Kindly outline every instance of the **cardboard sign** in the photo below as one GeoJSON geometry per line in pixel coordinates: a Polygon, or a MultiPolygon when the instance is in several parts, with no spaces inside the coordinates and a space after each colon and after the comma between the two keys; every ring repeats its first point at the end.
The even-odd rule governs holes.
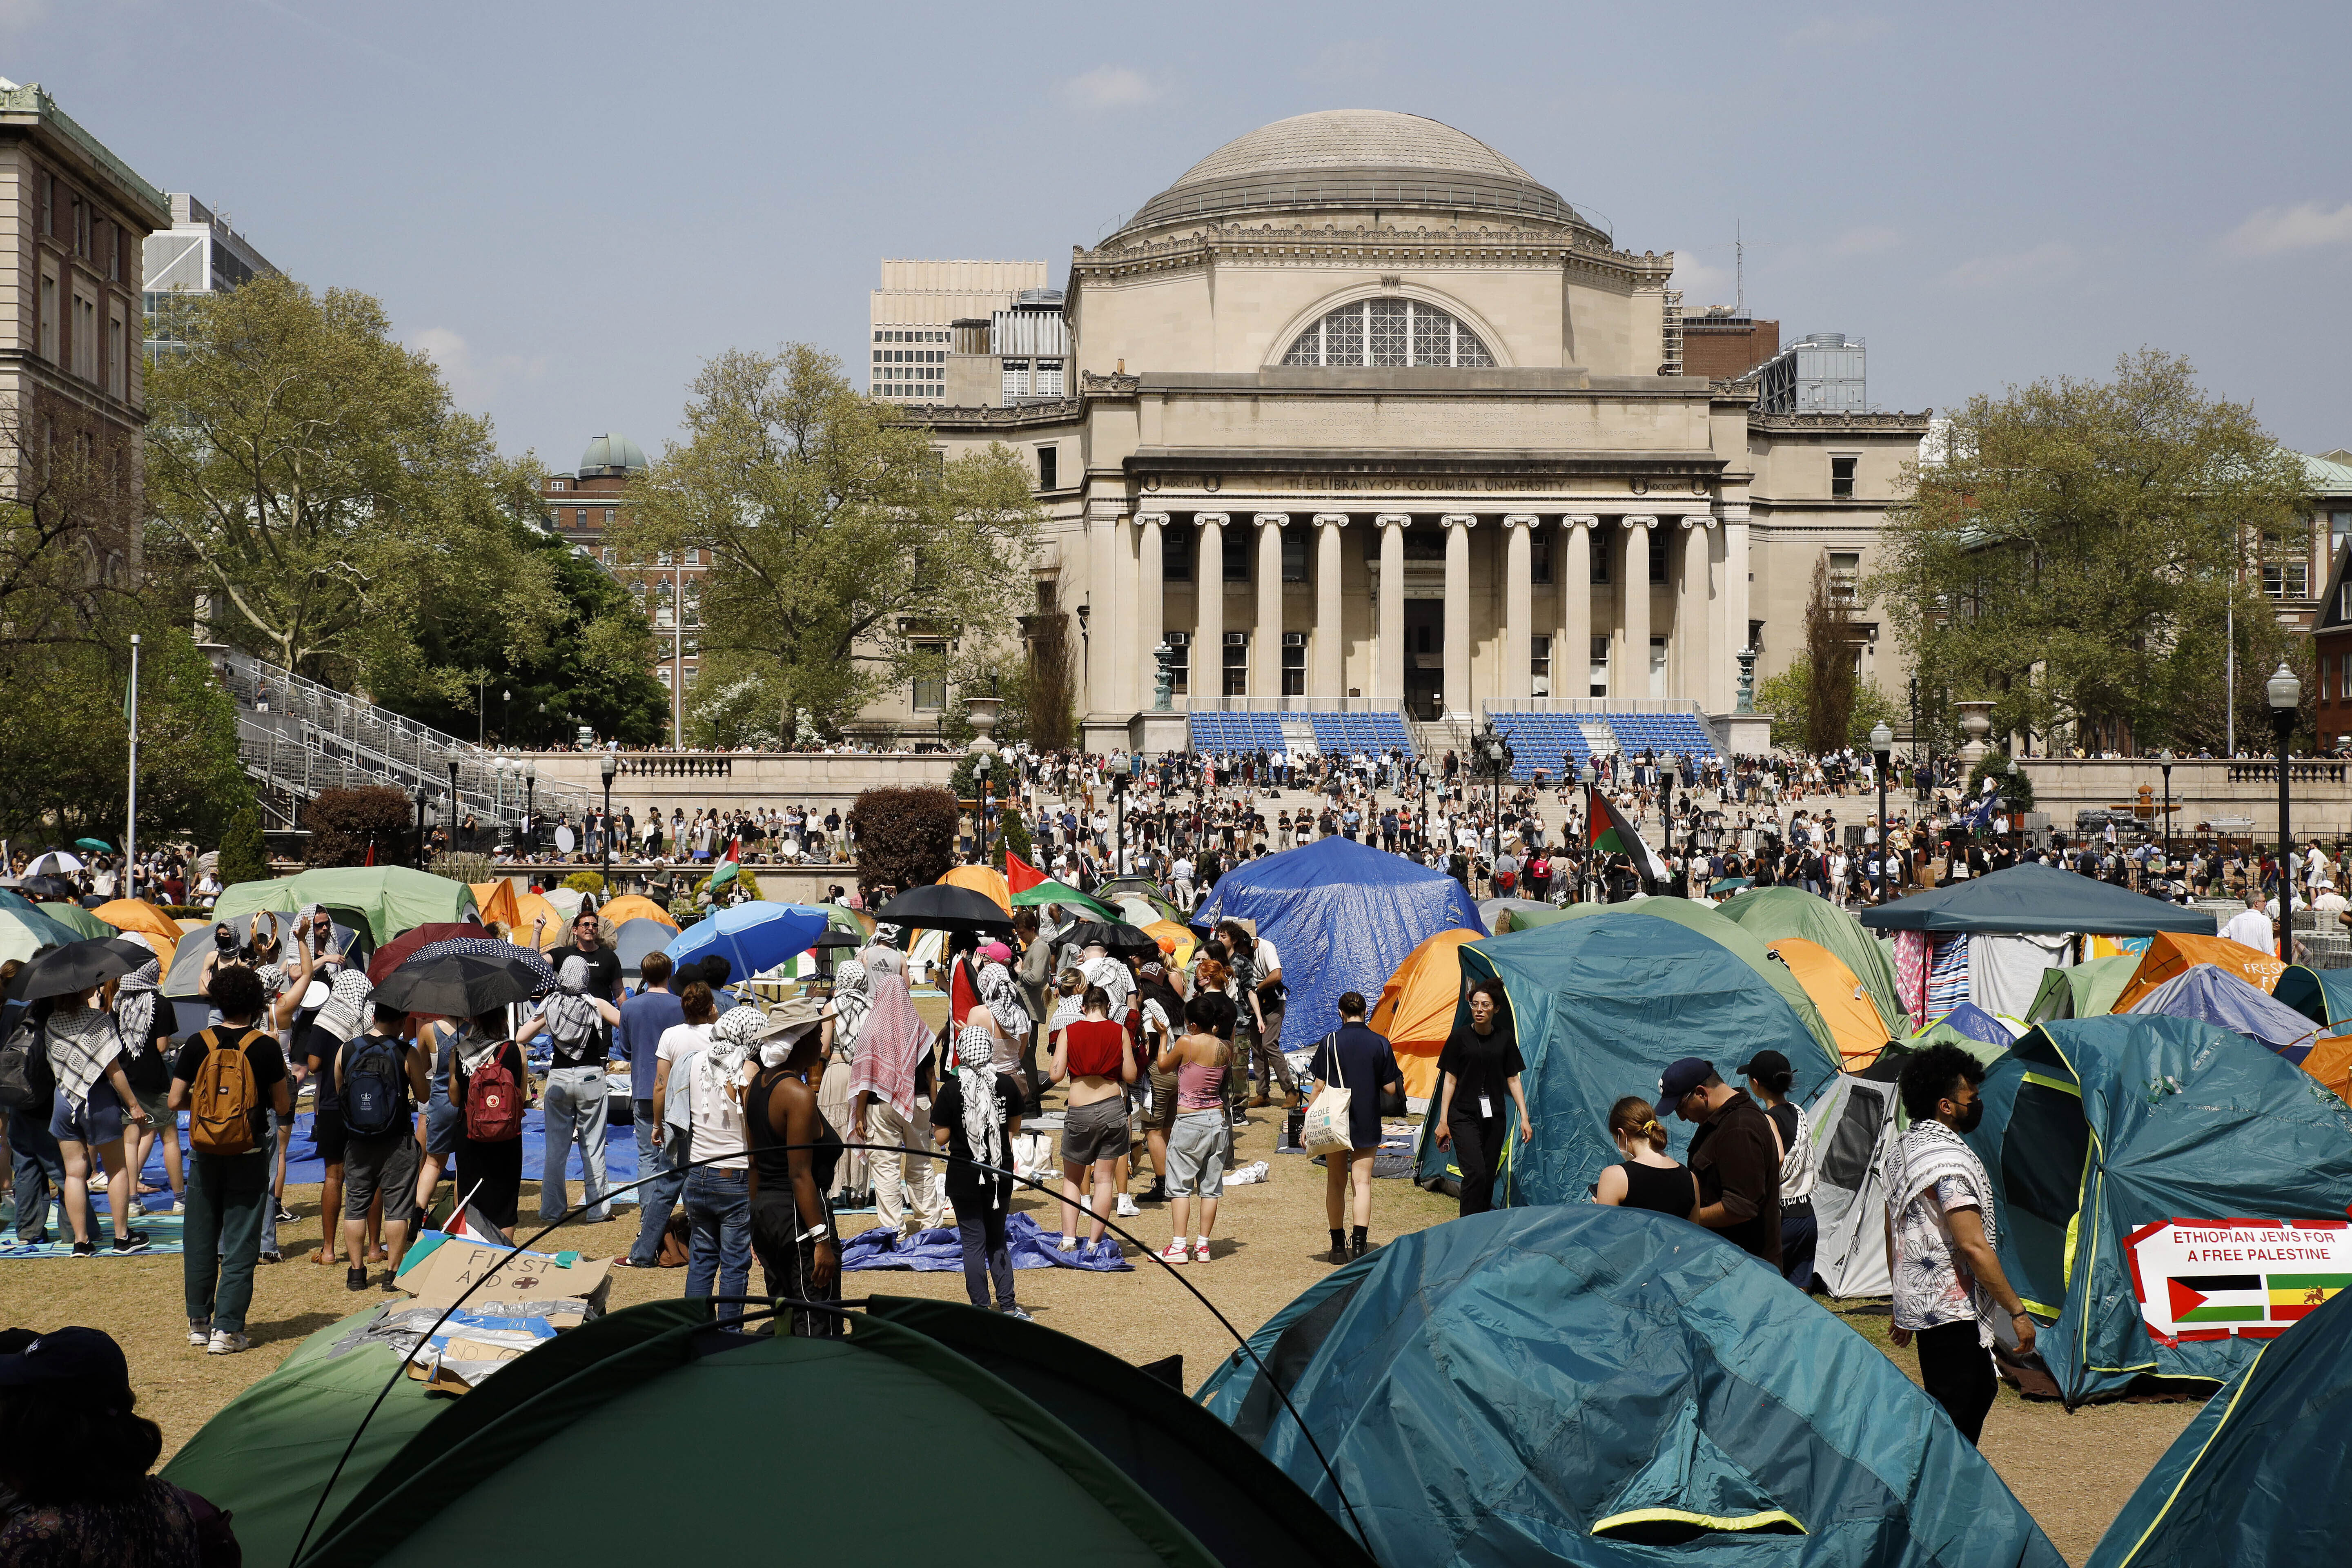
{"type": "Polygon", "coordinates": [[[2352,1282],[2352,1226],[2344,1221],[2239,1219],[2210,1221],[2173,1219],[2146,1225],[2125,1238],[2135,1289],[2147,1329],[2160,1343],[2238,1337],[2275,1338],[2352,1282]]]}
{"type": "Polygon", "coordinates": [[[398,1284],[415,1294],[418,1305],[437,1310],[448,1308],[486,1275],[489,1281],[466,1300],[470,1310],[505,1315],[522,1313],[550,1317],[560,1327],[575,1326],[592,1313],[602,1313],[609,1283],[610,1260],[574,1259],[568,1267],[553,1258],[450,1238],[442,1242],[418,1266],[402,1272],[398,1284]],[[490,1270],[503,1258],[508,1260],[493,1276],[490,1270]]]}

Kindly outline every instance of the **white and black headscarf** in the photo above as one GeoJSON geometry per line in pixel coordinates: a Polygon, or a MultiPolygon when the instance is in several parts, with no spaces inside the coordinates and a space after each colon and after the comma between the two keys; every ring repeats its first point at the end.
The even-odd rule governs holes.
{"type": "MultiPolygon", "coordinates": [[[[961,1122],[971,1158],[992,1166],[1001,1156],[1004,1121],[1003,1102],[998,1098],[998,1077],[993,1063],[995,1036],[983,1025],[968,1022],[958,1034],[955,1045],[955,1063],[962,1105],[961,1122]]],[[[999,1181],[993,1174],[984,1178],[991,1208],[1003,1207],[999,1181]]]]}

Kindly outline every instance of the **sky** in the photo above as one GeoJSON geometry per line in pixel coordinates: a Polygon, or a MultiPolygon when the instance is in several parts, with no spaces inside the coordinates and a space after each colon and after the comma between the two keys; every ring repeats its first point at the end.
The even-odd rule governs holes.
{"type": "Polygon", "coordinates": [[[688,382],[714,353],[807,341],[863,367],[867,303],[883,257],[1045,258],[1055,273],[1210,150],[1266,121],[1328,108],[1383,108],[1433,116],[1490,143],[1611,230],[1621,248],[1675,252],[1687,310],[1734,300],[1734,234],[1744,239],[1745,303],[1791,336],[1832,330],[1867,340],[1872,402],[1911,411],[2052,376],[2097,377],[2143,346],[2187,355],[2214,393],[2251,403],[2273,434],[2305,452],[2352,446],[2352,378],[2344,372],[2352,208],[2340,85],[2352,6],[1981,4],[1967,5],[829,5],[580,0],[0,0],[0,76],[34,82],[151,182],[211,204],[286,272],[380,297],[404,341],[434,355],[462,405],[492,417],[504,449],[568,469],[592,435],[615,429],[654,452],[677,437],[688,382]]]}

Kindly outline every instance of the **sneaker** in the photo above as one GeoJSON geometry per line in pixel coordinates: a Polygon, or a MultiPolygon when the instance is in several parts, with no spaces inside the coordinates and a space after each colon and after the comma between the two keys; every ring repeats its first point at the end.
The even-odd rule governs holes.
{"type": "Polygon", "coordinates": [[[244,1351],[249,1347],[250,1341],[246,1334],[216,1330],[210,1336],[206,1347],[208,1354],[220,1355],[234,1354],[244,1351]]]}
{"type": "Polygon", "coordinates": [[[134,1228],[114,1238],[113,1250],[118,1255],[147,1251],[151,1246],[150,1238],[144,1234],[134,1228]]]}
{"type": "Polygon", "coordinates": [[[359,1291],[365,1289],[368,1284],[368,1272],[364,1268],[356,1267],[346,1269],[346,1287],[349,1291],[359,1291]]]}
{"type": "Polygon", "coordinates": [[[282,1224],[292,1222],[297,1217],[293,1212],[281,1205],[277,1209],[274,1216],[277,1222],[282,1224]]]}
{"type": "Polygon", "coordinates": [[[1139,1210],[1134,1199],[1127,1194],[1122,1193],[1117,1195],[1116,1204],[1116,1211],[1118,1217],[1137,1217],[1139,1214],[1139,1210]]]}
{"type": "Polygon", "coordinates": [[[1207,1264],[1212,1260],[1211,1245],[1207,1239],[1201,1239],[1196,1242],[1193,1252],[1192,1260],[1195,1264],[1207,1264]]]}
{"type": "Polygon", "coordinates": [[[83,1241],[74,1243],[71,1249],[71,1256],[76,1258],[95,1258],[98,1249],[94,1243],[83,1241]]]}
{"type": "Polygon", "coordinates": [[[208,1346],[211,1331],[209,1321],[190,1319],[188,1322],[188,1342],[191,1347],[202,1350],[208,1346]]]}
{"type": "Polygon", "coordinates": [[[1063,1252],[1075,1252],[1080,1242],[1076,1235],[1066,1233],[1062,1235],[1057,1244],[1057,1250],[1063,1252]]]}
{"type": "Polygon", "coordinates": [[[1171,1241],[1158,1256],[1163,1262],[1172,1265],[1184,1265],[1190,1261],[1188,1249],[1183,1240],[1180,1238],[1171,1241]]]}
{"type": "Polygon", "coordinates": [[[257,1254],[257,1261],[260,1264],[274,1265],[283,1262],[283,1254],[276,1250],[266,1250],[257,1254]]]}
{"type": "Polygon", "coordinates": [[[1169,1199],[1164,1180],[1156,1180],[1151,1186],[1140,1197],[1138,1202],[1147,1204],[1158,1204],[1164,1203],[1169,1199]]]}
{"type": "Polygon", "coordinates": [[[1034,1321],[1034,1316],[1019,1305],[1008,1303],[998,1309],[1000,1315],[1025,1321],[1034,1321]]]}
{"type": "Polygon", "coordinates": [[[612,1266],[615,1268],[634,1269],[654,1269],[659,1266],[654,1261],[640,1261],[629,1256],[615,1257],[612,1261],[612,1266]]]}

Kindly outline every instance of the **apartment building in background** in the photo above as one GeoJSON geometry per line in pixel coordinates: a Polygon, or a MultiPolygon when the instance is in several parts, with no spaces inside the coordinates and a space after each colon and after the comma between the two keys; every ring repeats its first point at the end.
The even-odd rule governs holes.
{"type": "Polygon", "coordinates": [[[1045,261],[885,259],[881,263],[881,286],[870,293],[870,395],[911,406],[939,406],[947,403],[948,361],[953,343],[950,331],[957,321],[988,317],[1014,307],[1024,291],[1045,289],[1049,279],[1045,261]]]}

